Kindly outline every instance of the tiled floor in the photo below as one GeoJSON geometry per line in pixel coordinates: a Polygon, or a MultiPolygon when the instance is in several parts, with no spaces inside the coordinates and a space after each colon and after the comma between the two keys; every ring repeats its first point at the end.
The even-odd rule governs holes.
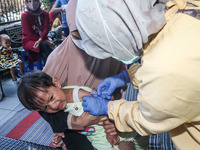
{"type": "Polygon", "coordinates": [[[23,106],[18,99],[17,94],[17,85],[15,85],[12,81],[10,76],[8,74],[7,77],[3,77],[2,84],[5,96],[1,102],[0,100],[0,126],[10,118],[17,112],[25,108],[23,106]]]}

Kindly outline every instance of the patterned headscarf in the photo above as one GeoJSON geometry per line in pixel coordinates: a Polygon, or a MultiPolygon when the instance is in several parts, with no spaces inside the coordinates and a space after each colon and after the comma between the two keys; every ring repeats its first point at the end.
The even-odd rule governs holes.
{"type": "Polygon", "coordinates": [[[143,51],[143,45],[148,41],[148,36],[158,31],[162,28],[165,23],[164,10],[164,4],[156,3],[156,0],[86,0],[78,0],[76,15],[76,23],[77,27],[82,39],[83,45],[85,52],[92,56],[102,59],[110,57],[116,57],[121,60],[128,61],[132,59],[133,57],[142,55],[143,51]]]}

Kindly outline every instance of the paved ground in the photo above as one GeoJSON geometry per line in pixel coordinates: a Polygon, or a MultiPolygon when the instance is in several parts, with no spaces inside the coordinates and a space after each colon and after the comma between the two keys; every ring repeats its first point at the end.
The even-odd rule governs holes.
{"type": "Polygon", "coordinates": [[[1,102],[0,100],[0,126],[10,118],[17,112],[24,108],[23,106],[18,99],[17,94],[17,85],[14,84],[11,79],[10,75],[9,74],[7,75],[3,75],[7,77],[3,77],[2,83],[5,96],[1,102]]]}

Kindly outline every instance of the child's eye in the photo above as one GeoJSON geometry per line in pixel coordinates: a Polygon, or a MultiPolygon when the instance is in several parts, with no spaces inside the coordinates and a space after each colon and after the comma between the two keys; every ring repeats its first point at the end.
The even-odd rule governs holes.
{"type": "Polygon", "coordinates": [[[50,101],[54,100],[53,99],[53,94],[50,98],[50,101]]]}
{"type": "Polygon", "coordinates": [[[44,113],[47,109],[47,106],[44,106],[46,107],[43,109],[44,113]]]}

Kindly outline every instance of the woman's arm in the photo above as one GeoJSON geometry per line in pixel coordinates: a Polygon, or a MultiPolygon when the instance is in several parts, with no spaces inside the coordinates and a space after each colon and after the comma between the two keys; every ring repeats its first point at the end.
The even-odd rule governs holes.
{"type": "Polygon", "coordinates": [[[39,36],[35,34],[35,33],[32,27],[33,26],[32,21],[30,14],[26,13],[27,12],[24,12],[21,17],[21,23],[23,32],[23,36],[27,37],[33,40],[38,40],[39,38],[39,36]]]}
{"type": "Polygon", "coordinates": [[[40,38],[43,38],[41,39],[45,40],[50,30],[50,23],[49,16],[48,12],[44,10],[44,14],[42,15],[44,15],[43,28],[42,35],[41,33],[40,38]]]}
{"type": "Polygon", "coordinates": [[[56,6],[58,5],[54,5],[52,8],[52,13],[56,13],[60,11],[64,11],[66,10],[61,7],[56,6]]]}

